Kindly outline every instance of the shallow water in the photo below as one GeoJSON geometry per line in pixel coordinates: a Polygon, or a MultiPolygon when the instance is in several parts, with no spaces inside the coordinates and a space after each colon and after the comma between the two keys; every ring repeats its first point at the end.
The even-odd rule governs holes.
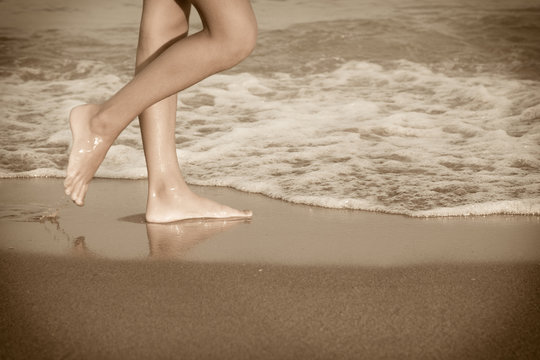
{"type": "MultiPolygon", "coordinates": [[[[210,78],[180,94],[176,136],[180,162],[188,181],[193,184],[229,186],[286,200],[329,207],[358,209],[423,216],[507,213],[540,215],[540,2],[477,1],[472,4],[450,1],[441,5],[434,1],[338,1],[331,10],[325,0],[310,2],[309,11],[303,1],[266,1],[254,1],[261,28],[257,48],[250,58],[231,71],[210,78]],[[286,16],[275,17],[286,9],[286,16]]],[[[70,135],[67,125],[68,109],[80,103],[102,101],[131,78],[138,23],[138,9],[126,2],[91,8],[99,21],[84,13],[80,2],[53,0],[48,8],[40,3],[6,1],[0,4],[13,15],[0,32],[1,138],[0,177],[64,176],[70,135]],[[120,21],[114,21],[110,13],[124,13],[120,21]],[[40,18],[29,25],[14,20],[40,18]],[[110,18],[99,17],[99,11],[106,11],[110,18]],[[79,17],[80,29],[70,24],[79,17]]],[[[137,122],[132,123],[113,146],[97,175],[102,177],[141,178],[147,176],[137,122]]]]}

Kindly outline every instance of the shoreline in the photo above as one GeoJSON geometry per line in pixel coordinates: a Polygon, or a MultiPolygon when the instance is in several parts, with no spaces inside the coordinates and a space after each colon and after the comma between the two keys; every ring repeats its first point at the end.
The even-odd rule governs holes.
{"type": "MultiPolygon", "coordinates": [[[[425,210],[421,210],[405,212],[393,211],[387,211],[380,208],[371,209],[359,207],[351,206],[350,202],[356,202],[359,200],[351,199],[334,200],[333,204],[347,204],[347,206],[333,206],[320,204],[320,200],[309,200],[302,196],[293,196],[291,200],[284,196],[274,196],[261,192],[255,192],[236,188],[232,186],[224,185],[200,185],[188,183],[189,187],[200,188],[212,188],[229,190],[257,196],[262,196],[272,200],[282,201],[292,205],[307,206],[317,208],[335,210],[346,210],[387,215],[403,216],[411,218],[422,219],[451,218],[465,218],[499,216],[514,216],[535,217],[540,219],[540,210],[538,207],[538,201],[540,198],[515,200],[503,200],[491,202],[475,203],[450,207],[442,207],[425,210]],[[484,209],[493,207],[499,208],[514,209],[497,211],[484,209]],[[520,202],[525,201],[525,205],[520,202]]],[[[0,174],[0,181],[5,180],[37,180],[35,181],[43,180],[47,181],[62,180],[66,177],[64,175],[53,175],[41,176],[39,172],[35,174],[27,174],[19,176],[13,175],[0,174]]],[[[116,178],[95,176],[92,182],[99,181],[147,181],[147,177],[143,176],[131,178],[116,178]]]]}
{"type": "Polygon", "coordinates": [[[455,263],[540,263],[540,248],[537,238],[540,233],[540,216],[495,215],[482,217],[415,218],[406,216],[354,210],[334,209],[295,204],[228,188],[192,186],[194,190],[201,195],[240,209],[252,209],[255,217],[248,221],[215,220],[211,221],[195,220],[164,224],[146,224],[144,217],[146,194],[146,180],[128,180],[96,179],[92,182],[85,207],[76,207],[63,194],[62,179],[0,179],[1,192],[0,199],[2,205],[0,249],[22,252],[33,252],[68,256],[73,253],[115,259],[142,259],[150,257],[173,258],[184,261],[302,265],[400,266],[424,264],[455,263]]]}

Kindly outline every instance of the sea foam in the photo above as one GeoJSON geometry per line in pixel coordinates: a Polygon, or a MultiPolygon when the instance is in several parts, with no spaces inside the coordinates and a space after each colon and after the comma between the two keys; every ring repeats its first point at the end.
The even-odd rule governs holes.
{"type": "MultiPolygon", "coordinates": [[[[216,75],[184,92],[179,101],[177,134],[180,163],[190,184],[228,186],[294,202],[328,207],[380,211],[418,216],[478,215],[496,213],[539,214],[540,124],[537,120],[539,105],[534,105],[540,86],[537,82],[492,76],[454,77],[432,71],[425,66],[400,60],[388,68],[367,62],[349,62],[334,71],[298,78],[285,73],[275,73],[265,77],[246,73],[216,75]]],[[[138,126],[134,122],[111,149],[96,176],[114,178],[145,178],[146,173],[138,126]]],[[[62,171],[54,166],[56,153],[47,154],[46,147],[38,155],[28,150],[19,150],[18,156],[34,170],[13,172],[2,176],[60,176],[62,171]]],[[[44,142],[51,147],[68,145],[69,133],[65,128],[49,135],[44,142]]]]}

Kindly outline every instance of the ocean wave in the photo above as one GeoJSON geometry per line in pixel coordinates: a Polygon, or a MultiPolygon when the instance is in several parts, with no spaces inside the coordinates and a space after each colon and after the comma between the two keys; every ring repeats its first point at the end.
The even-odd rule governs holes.
{"type": "MultiPolygon", "coordinates": [[[[387,66],[364,61],[350,61],[333,71],[313,74],[299,78],[286,73],[256,74],[218,74],[181,93],[177,127],[178,155],[187,181],[193,184],[231,187],[293,202],[336,208],[367,210],[415,216],[443,216],[499,214],[538,214],[540,186],[540,140],[539,103],[540,83],[490,74],[458,77],[436,72],[427,66],[402,60],[387,66]]],[[[66,120],[44,123],[39,113],[28,113],[24,121],[20,121],[25,112],[20,110],[9,116],[8,139],[22,138],[1,151],[2,177],[45,176],[63,177],[70,137],[66,120]]],[[[138,125],[134,123],[126,129],[111,149],[96,176],[110,178],[146,178],[146,172],[138,125]]],[[[104,88],[104,76],[120,84],[120,79],[105,75],[88,80],[61,81],[65,87],[98,91],[104,88]]],[[[68,92],[59,98],[60,107],[42,102],[43,111],[65,116],[75,102],[68,92]]],[[[26,82],[23,86],[51,86],[46,82],[26,82]]],[[[109,80],[108,91],[114,92],[109,80]]]]}

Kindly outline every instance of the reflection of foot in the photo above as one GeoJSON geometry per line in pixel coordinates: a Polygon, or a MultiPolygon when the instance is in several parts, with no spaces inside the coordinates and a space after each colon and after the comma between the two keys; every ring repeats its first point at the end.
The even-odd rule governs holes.
{"type": "Polygon", "coordinates": [[[149,195],[146,216],[146,220],[151,223],[164,223],[189,219],[248,219],[252,217],[252,212],[245,210],[239,210],[220,204],[208,199],[200,197],[190,191],[180,187],[170,187],[159,192],[154,192],[149,195]]]}
{"type": "Polygon", "coordinates": [[[75,238],[73,242],[72,253],[73,255],[80,256],[85,256],[92,255],[90,251],[88,249],[85,242],[85,238],[84,236],[80,236],[76,238],[75,238]]]}
{"type": "Polygon", "coordinates": [[[149,240],[150,250],[150,256],[160,258],[180,258],[188,251],[197,244],[207,239],[216,234],[224,231],[241,223],[243,221],[219,220],[208,221],[200,220],[191,221],[187,220],[181,222],[165,224],[147,223],[147,232],[149,240]]]}
{"type": "Polygon", "coordinates": [[[77,205],[82,206],[88,188],[88,184],[91,180],[105,156],[113,141],[107,141],[102,137],[93,133],[90,128],[90,119],[98,112],[99,106],[90,104],[76,107],[71,111],[70,118],[70,124],[72,133],[73,141],[67,169],[67,175],[64,182],[65,192],[77,205]]]}

